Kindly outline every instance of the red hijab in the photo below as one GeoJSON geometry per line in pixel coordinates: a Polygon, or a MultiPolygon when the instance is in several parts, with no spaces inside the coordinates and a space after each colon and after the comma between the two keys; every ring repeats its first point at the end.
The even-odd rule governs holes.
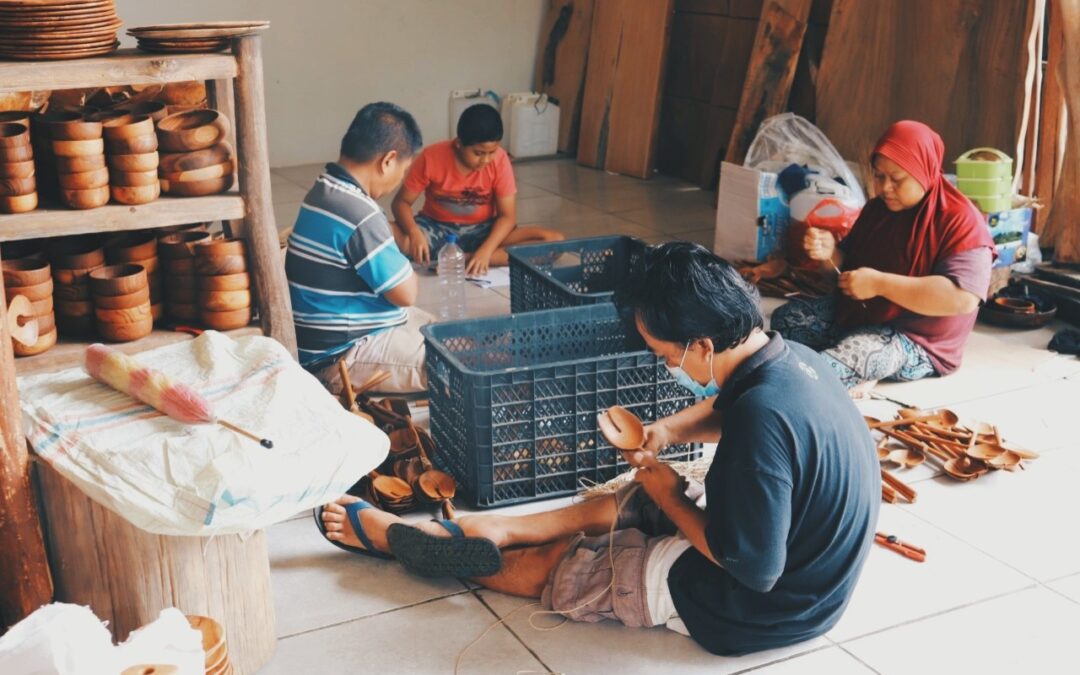
{"type": "MultiPolygon", "coordinates": [[[[926,189],[926,195],[918,206],[899,212],[890,211],[879,196],[867,202],[843,245],[845,253],[844,266],[846,270],[868,267],[885,272],[910,276],[928,276],[939,261],[952,255],[980,247],[995,247],[985,220],[969,199],[944,178],[942,170],[944,147],[941,137],[929,127],[921,122],[906,120],[894,123],[883,135],[875,146],[872,156],[880,155],[896,163],[926,189]]],[[[863,303],[840,294],[837,306],[837,320],[842,328],[886,324],[906,310],[884,298],[878,297],[863,303]]]]}

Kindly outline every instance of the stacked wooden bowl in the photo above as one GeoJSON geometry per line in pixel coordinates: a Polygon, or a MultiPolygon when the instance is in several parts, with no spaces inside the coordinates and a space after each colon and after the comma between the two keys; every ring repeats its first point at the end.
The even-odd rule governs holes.
{"type": "Polygon", "coordinates": [[[164,269],[165,313],[179,322],[195,322],[199,319],[198,296],[198,278],[195,271],[195,249],[198,243],[210,241],[210,234],[205,231],[189,231],[166,234],[158,239],[158,253],[164,269]]]}
{"type": "Polygon", "coordinates": [[[123,23],[116,15],[114,0],[8,0],[0,4],[0,57],[19,60],[54,60],[83,58],[106,54],[116,49],[118,42],[116,33],[123,23]]]}
{"type": "Polygon", "coordinates": [[[54,290],[56,321],[61,333],[68,335],[83,335],[92,332],[94,324],[94,312],[89,283],[89,274],[105,265],[105,251],[94,238],[76,237],[56,241],[49,244],[54,290]]]}
{"type": "Polygon", "coordinates": [[[235,168],[231,146],[226,142],[230,129],[229,120],[218,111],[206,109],[177,113],[164,118],[158,124],[158,138],[162,155],[159,173],[162,191],[175,196],[203,196],[221,193],[232,187],[235,168]]]}
{"type": "Polygon", "coordinates": [[[153,119],[147,115],[121,115],[104,122],[104,132],[108,153],[110,191],[113,200],[121,204],[134,205],[149,203],[157,199],[161,193],[157,173],[159,159],[157,151],[157,138],[153,119]]]}
{"type": "Polygon", "coordinates": [[[49,133],[55,158],[61,201],[73,209],[94,209],[109,202],[109,176],[105,161],[102,123],[87,119],[82,113],[70,112],[56,115],[49,123],[49,133]]]}
{"type": "Polygon", "coordinates": [[[111,265],[134,264],[145,268],[152,316],[155,321],[164,317],[164,300],[162,276],[158,254],[158,244],[155,231],[129,233],[115,237],[106,243],[106,261],[111,265]]]}
{"type": "Polygon", "coordinates": [[[89,276],[94,308],[95,324],[99,335],[104,339],[115,342],[125,342],[137,340],[150,334],[153,328],[150,293],[146,271],[140,264],[125,263],[100,268],[91,272],[89,276]]]}
{"type": "Polygon", "coordinates": [[[247,263],[243,239],[219,239],[195,245],[195,269],[198,276],[198,302],[200,322],[207,327],[216,330],[230,330],[246,326],[252,321],[250,279],[247,273],[247,263]]]}
{"type": "Polygon", "coordinates": [[[0,213],[19,213],[33,210],[38,203],[35,169],[28,120],[25,124],[17,121],[0,123],[0,213]]]}
{"type": "Polygon", "coordinates": [[[157,123],[169,114],[168,106],[165,102],[159,101],[148,101],[138,101],[126,104],[117,108],[117,111],[127,113],[134,117],[145,115],[150,117],[153,121],[156,129],[157,123]]]}
{"type": "Polygon", "coordinates": [[[56,344],[57,332],[54,312],[53,285],[49,263],[37,258],[24,258],[3,261],[2,272],[6,297],[12,301],[12,316],[9,316],[9,323],[14,322],[13,329],[24,326],[26,322],[33,321],[37,323],[36,331],[31,331],[33,341],[28,344],[17,339],[13,340],[15,356],[28,356],[42,353],[56,344]],[[23,301],[16,301],[16,297],[22,297],[23,301]]]}

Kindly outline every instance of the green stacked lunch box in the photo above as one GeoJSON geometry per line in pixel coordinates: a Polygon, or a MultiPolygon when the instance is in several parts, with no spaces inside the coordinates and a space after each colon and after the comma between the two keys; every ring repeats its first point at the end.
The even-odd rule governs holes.
{"type": "Polygon", "coordinates": [[[1012,205],[1012,160],[1009,156],[997,149],[984,147],[971,149],[959,157],[956,161],[958,188],[985,213],[991,213],[1008,210],[1012,205]]]}

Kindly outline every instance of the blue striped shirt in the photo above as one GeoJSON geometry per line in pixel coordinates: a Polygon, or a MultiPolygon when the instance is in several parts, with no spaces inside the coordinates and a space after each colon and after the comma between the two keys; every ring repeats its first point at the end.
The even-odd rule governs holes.
{"type": "Polygon", "coordinates": [[[411,276],[413,267],[395,244],[388,220],[382,210],[347,171],[336,163],[331,163],[319,177],[301,205],[288,245],[286,265],[301,365],[318,365],[345,351],[362,337],[406,322],[406,310],[388,301],[383,295],[411,276]]]}

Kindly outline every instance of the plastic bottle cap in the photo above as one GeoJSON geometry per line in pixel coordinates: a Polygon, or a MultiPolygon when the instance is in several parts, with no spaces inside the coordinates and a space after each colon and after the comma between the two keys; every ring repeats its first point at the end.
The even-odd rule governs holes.
{"type": "Polygon", "coordinates": [[[455,234],[449,234],[446,239],[446,243],[449,244],[456,244],[459,237],[455,234]]]}

